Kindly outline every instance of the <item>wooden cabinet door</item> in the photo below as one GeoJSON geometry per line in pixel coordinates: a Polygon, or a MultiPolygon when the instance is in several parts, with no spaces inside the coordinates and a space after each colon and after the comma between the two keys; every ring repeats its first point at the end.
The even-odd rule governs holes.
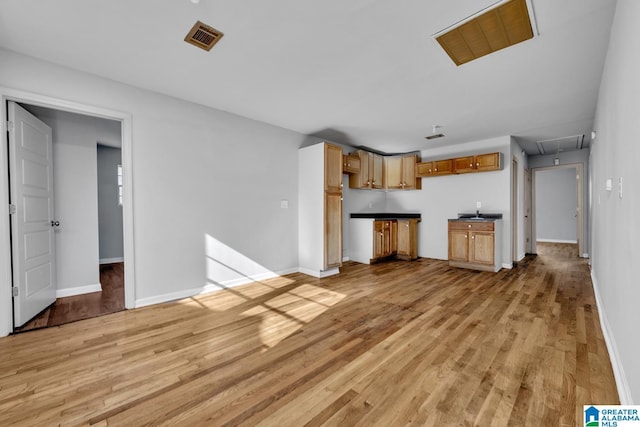
{"type": "Polygon", "coordinates": [[[368,153],[370,154],[370,168],[369,172],[370,184],[371,188],[380,189],[384,188],[383,167],[383,156],[372,153],[368,153]]]}
{"type": "Polygon", "coordinates": [[[389,251],[389,255],[393,255],[397,253],[397,245],[398,239],[397,241],[398,231],[398,222],[395,220],[389,221],[390,224],[389,243],[390,250],[389,251]]]}
{"type": "Polygon", "coordinates": [[[342,266],[342,194],[338,192],[336,193],[325,192],[325,230],[324,234],[325,242],[325,256],[324,269],[342,266]]]}
{"type": "Polygon", "coordinates": [[[352,174],[349,177],[349,188],[359,189],[370,188],[370,180],[369,176],[370,172],[370,166],[369,153],[362,150],[358,150],[358,151],[350,153],[349,156],[358,156],[360,163],[360,169],[358,173],[352,174]]]}
{"type": "Polygon", "coordinates": [[[325,191],[332,192],[342,192],[342,150],[340,147],[329,144],[325,144],[325,191]]]}
{"type": "Polygon", "coordinates": [[[452,261],[469,262],[469,232],[464,230],[449,229],[448,241],[449,239],[448,256],[449,260],[452,261]]]}
{"type": "Polygon", "coordinates": [[[378,258],[382,258],[384,255],[384,221],[374,221],[373,240],[374,245],[373,252],[373,257],[374,259],[378,258]]]}
{"type": "Polygon", "coordinates": [[[404,259],[417,259],[417,219],[399,219],[397,222],[397,257],[404,259]]]}
{"type": "Polygon", "coordinates": [[[408,190],[417,189],[421,189],[421,180],[416,178],[416,166],[418,159],[416,155],[410,155],[402,157],[402,175],[403,189],[408,190]]]}
{"type": "Polygon", "coordinates": [[[468,156],[466,157],[457,158],[453,159],[454,167],[454,173],[464,173],[473,172],[475,168],[474,165],[474,156],[468,156]]]}
{"type": "Polygon", "coordinates": [[[386,188],[391,189],[403,189],[403,158],[399,156],[384,157],[385,168],[386,182],[386,188]]]}
{"type": "Polygon", "coordinates": [[[453,172],[453,160],[452,159],[448,159],[444,160],[434,161],[434,175],[445,175],[452,174],[453,172]]]}
{"type": "Polygon", "coordinates": [[[475,156],[475,169],[479,171],[485,171],[500,170],[500,152],[495,152],[497,153],[492,153],[480,155],[475,156]]]}
{"type": "Polygon", "coordinates": [[[433,176],[433,162],[421,162],[416,164],[416,177],[429,177],[433,176]]]}
{"type": "Polygon", "coordinates": [[[470,242],[469,261],[473,263],[480,264],[494,265],[494,232],[470,232],[470,242]]]}
{"type": "Polygon", "coordinates": [[[361,162],[359,156],[348,154],[350,155],[343,155],[343,173],[351,174],[355,174],[360,172],[360,166],[361,162]]]}

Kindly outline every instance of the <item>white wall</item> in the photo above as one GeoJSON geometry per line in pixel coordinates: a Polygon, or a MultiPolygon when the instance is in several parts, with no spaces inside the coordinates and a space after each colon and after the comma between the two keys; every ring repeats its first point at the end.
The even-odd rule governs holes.
{"type": "MultiPolygon", "coordinates": [[[[510,150],[511,148],[510,163],[515,158],[517,162],[518,170],[514,172],[517,176],[517,190],[511,189],[511,194],[516,197],[517,209],[516,216],[517,214],[517,261],[521,260],[525,257],[526,251],[525,220],[526,213],[525,208],[525,188],[526,184],[525,177],[525,169],[529,169],[529,158],[524,152],[521,147],[517,142],[514,137],[511,137],[510,150]]],[[[513,235],[509,238],[513,239],[513,235]]]]}
{"type": "Polygon", "coordinates": [[[138,305],[189,295],[220,278],[207,272],[208,263],[216,263],[233,252],[232,260],[227,259],[227,276],[241,279],[264,271],[287,272],[297,269],[297,150],[306,138],[302,135],[280,128],[158,94],[6,51],[0,49],[0,84],[7,87],[118,111],[129,112],[132,116],[133,196],[135,255],[136,267],[135,292],[138,305]],[[281,199],[289,200],[289,209],[280,209],[281,199]],[[210,245],[212,238],[221,245],[210,245]],[[207,254],[207,247],[218,249],[207,254]]]}
{"type": "Polygon", "coordinates": [[[640,3],[636,0],[618,0],[599,95],[594,127],[598,135],[591,149],[591,183],[593,199],[591,208],[592,230],[591,254],[592,274],[599,293],[603,327],[607,333],[622,404],[640,403],[640,339],[638,339],[640,288],[638,281],[640,276],[640,182],[638,130],[640,111],[640,53],[636,43],[640,38],[640,3]],[[612,192],[605,191],[605,179],[612,179],[614,184],[612,192]],[[618,181],[623,178],[623,199],[618,196],[618,181]]]}
{"type": "Polygon", "coordinates": [[[511,264],[510,197],[511,141],[509,136],[453,146],[421,151],[423,161],[499,151],[502,153],[503,169],[499,171],[469,174],[451,175],[438,177],[422,178],[422,191],[388,191],[387,196],[387,211],[400,211],[421,212],[422,220],[419,226],[418,256],[444,260],[448,258],[448,219],[457,217],[458,212],[476,212],[476,200],[482,203],[481,212],[503,213],[503,264],[511,264]]]}
{"type": "Polygon", "coordinates": [[[543,241],[577,243],[577,226],[576,209],[577,205],[576,182],[576,169],[550,169],[537,171],[535,180],[536,186],[535,190],[536,210],[536,240],[543,241]]]}
{"type": "Polygon", "coordinates": [[[118,204],[119,192],[117,169],[122,163],[122,154],[120,148],[97,145],[98,201],[99,241],[99,257],[101,263],[115,262],[124,258],[123,226],[123,215],[122,206],[118,204]]]}
{"type": "MultiPolygon", "coordinates": [[[[583,188],[583,198],[584,210],[583,214],[584,218],[583,228],[584,244],[584,248],[585,252],[589,250],[590,246],[590,230],[589,226],[590,220],[590,213],[588,207],[589,206],[590,194],[589,190],[590,174],[589,158],[590,154],[588,149],[574,151],[562,152],[556,154],[540,155],[528,157],[529,168],[533,169],[538,168],[554,167],[554,158],[558,158],[560,165],[583,164],[584,183],[583,188]]],[[[588,254],[581,254],[584,256],[588,256],[588,254]]]]}

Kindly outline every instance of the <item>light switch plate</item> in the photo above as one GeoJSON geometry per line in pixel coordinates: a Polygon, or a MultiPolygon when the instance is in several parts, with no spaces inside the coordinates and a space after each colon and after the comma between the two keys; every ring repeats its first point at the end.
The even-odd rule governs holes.
{"type": "Polygon", "coordinates": [[[280,207],[283,209],[288,209],[289,205],[289,204],[288,200],[281,200],[280,203],[280,207]]]}

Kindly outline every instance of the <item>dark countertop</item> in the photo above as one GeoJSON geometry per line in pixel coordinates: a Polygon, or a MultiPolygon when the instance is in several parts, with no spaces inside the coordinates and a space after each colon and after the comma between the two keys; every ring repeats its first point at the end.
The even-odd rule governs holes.
{"type": "Polygon", "coordinates": [[[491,222],[499,220],[502,220],[502,214],[483,213],[478,216],[474,213],[470,214],[458,214],[458,218],[452,219],[448,219],[449,222],[491,222]]]}
{"type": "Polygon", "coordinates": [[[393,219],[421,219],[421,213],[351,213],[349,218],[370,219],[380,219],[384,220],[393,219]]]}

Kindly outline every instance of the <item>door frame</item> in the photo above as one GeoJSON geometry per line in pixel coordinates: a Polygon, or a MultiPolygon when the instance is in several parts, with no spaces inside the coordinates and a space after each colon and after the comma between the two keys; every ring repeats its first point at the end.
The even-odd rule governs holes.
{"type": "Polygon", "coordinates": [[[562,165],[545,167],[540,167],[531,169],[532,174],[531,181],[531,197],[532,201],[531,218],[531,245],[532,253],[537,253],[537,244],[536,240],[537,236],[536,223],[536,175],[538,171],[568,169],[576,169],[576,197],[577,221],[578,257],[585,257],[584,220],[584,165],[581,163],[571,163],[562,165]]]}
{"type": "Polygon", "coordinates": [[[0,243],[0,310],[0,337],[8,335],[13,331],[13,304],[11,292],[12,279],[11,268],[11,262],[10,221],[8,213],[9,191],[8,150],[7,133],[7,100],[96,117],[114,120],[121,122],[122,161],[124,186],[123,191],[123,230],[125,273],[124,291],[125,295],[125,305],[127,309],[135,307],[134,229],[132,182],[132,114],[124,112],[79,103],[0,86],[0,110],[1,116],[0,127],[3,137],[0,146],[0,201],[0,209],[5,209],[6,214],[0,215],[0,236],[7,236],[0,243]]]}
{"type": "Polygon", "coordinates": [[[513,155],[512,159],[511,170],[511,184],[512,188],[511,205],[511,234],[512,238],[511,249],[511,261],[514,266],[519,260],[518,245],[519,215],[518,208],[520,192],[518,178],[519,168],[518,170],[519,163],[517,157],[513,155]]]}

